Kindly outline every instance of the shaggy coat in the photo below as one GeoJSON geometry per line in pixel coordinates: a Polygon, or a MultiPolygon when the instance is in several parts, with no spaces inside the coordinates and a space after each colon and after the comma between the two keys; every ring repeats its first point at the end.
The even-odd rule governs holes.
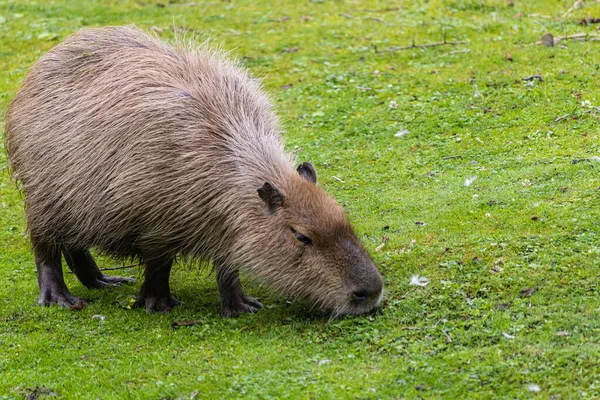
{"type": "MultiPolygon", "coordinates": [[[[172,47],[132,26],[82,30],[48,52],[31,69],[6,115],[5,141],[13,177],[20,182],[24,195],[28,229],[36,254],[43,303],[61,302],[52,294],[43,302],[45,268],[56,271],[56,253],[62,251],[73,271],[96,267],[91,257],[79,262],[90,246],[117,257],[136,257],[146,263],[146,282],[140,297],[164,297],[157,288],[165,278],[168,292],[168,272],[148,284],[148,275],[161,268],[168,269],[176,256],[215,261],[223,301],[225,276],[237,282],[237,269],[244,268],[254,280],[286,295],[313,301],[318,307],[338,313],[360,313],[375,307],[381,294],[381,277],[355,236],[342,208],[316,184],[316,172],[308,162],[295,169],[293,158],[283,150],[278,122],[270,101],[257,80],[220,53],[206,48],[180,44],[172,47]]],[[[151,306],[146,298],[147,311],[167,311],[174,303],[151,306]]]]}

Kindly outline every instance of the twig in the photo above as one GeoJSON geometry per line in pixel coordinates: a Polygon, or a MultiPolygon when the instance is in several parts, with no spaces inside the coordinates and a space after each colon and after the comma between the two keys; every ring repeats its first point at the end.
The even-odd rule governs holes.
{"type": "Polygon", "coordinates": [[[402,296],[401,295],[400,299],[404,299],[405,298],[411,293],[417,289],[416,287],[414,288],[413,288],[408,291],[402,296]]]}
{"type": "Polygon", "coordinates": [[[366,19],[374,20],[374,21],[382,23],[386,25],[392,25],[381,18],[375,17],[369,17],[366,19]]]}
{"type": "Polygon", "coordinates": [[[457,155],[453,156],[447,156],[442,158],[443,160],[458,159],[463,157],[460,155],[457,155]]]}
{"type": "Polygon", "coordinates": [[[375,9],[364,9],[360,11],[367,12],[380,12],[397,11],[402,10],[402,7],[388,7],[386,8],[377,10],[375,9]]]}
{"type": "Polygon", "coordinates": [[[334,177],[332,178],[342,183],[345,183],[345,181],[335,176],[331,176],[334,177]]]}
{"type": "Polygon", "coordinates": [[[434,324],[432,328],[438,327],[437,326],[445,317],[445,315],[443,316],[434,324]]]}
{"type": "Polygon", "coordinates": [[[394,47],[384,50],[379,50],[375,49],[375,53],[387,53],[387,52],[391,53],[404,50],[420,48],[427,48],[440,46],[449,45],[455,46],[458,45],[467,43],[463,41],[458,41],[452,42],[444,41],[442,42],[438,42],[430,43],[422,45],[417,45],[413,42],[411,46],[394,47]]]}
{"type": "Polygon", "coordinates": [[[472,50],[468,49],[463,49],[461,50],[456,50],[445,53],[444,53],[438,57],[440,58],[445,57],[452,54],[464,53],[468,53],[472,50]]]}
{"type": "Polygon", "coordinates": [[[381,250],[389,240],[390,239],[384,236],[382,239],[382,243],[381,244],[377,246],[375,250],[376,252],[381,250]]]}
{"type": "Polygon", "coordinates": [[[339,15],[346,18],[350,19],[354,18],[351,14],[341,13],[339,15]]]}
{"type": "Polygon", "coordinates": [[[118,267],[102,268],[100,268],[101,271],[118,270],[131,268],[139,266],[141,264],[135,264],[131,265],[118,267]]]}
{"type": "Polygon", "coordinates": [[[531,13],[533,14],[528,14],[528,17],[537,18],[552,19],[552,17],[548,15],[544,15],[539,13],[531,13]]]}
{"type": "Polygon", "coordinates": [[[442,332],[445,336],[447,338],[448,342],[452,342],[453,341],[451,337],[444,331],[442,329],[442,332]]]}
{"type": "Polygon", "coordinates": [[[583,38],[587,38],[589,37],[591,38],[596,37],[596,36],[588,34],[589,33],[578,33],[580,34],[567,35],[569,36],[556,37],[556,39],[561,40],[575,40],[583,38]]]}
{"type": "MultiPolygon", "coordinates": [[[[579,33],[577,34],[562,36],[554,37],[554,43],[556,44],[561,41],[564,40],[588,41],[596,41],[600,40],[600,36],[593,35],[586,33],[579,33]]],[[[538,45],[543,43],[541,42],[543,41],[537,41],[530,44],[532,44],[538,45]]]]}
{"type": "Polygon", "coordinates": [[[569,117],[572,114],[566,114],[564,115],[559,117],[554,120],[553,122],[556,123],[564,119],[569,117]]]}
{"type": "MultiPolygon", "coordinates": [[[[577,118],[575,119],[579,118],[572,113],[570,114],[566,114],[557,118],[552,122],[555,123],[556,123],[565,119],[565,118],[572,117],[577,118]]],[[[593,112],[600,112],[600,109],[596,108],[592,109],[591,109],[583,111],[582,114],[590,114],[593,112]]]]}
{"type": "Polygon", "coordinates": [[[421,330],[421,328],[415,327],[406,327],[401,329],[405,330],[421,330]]]}

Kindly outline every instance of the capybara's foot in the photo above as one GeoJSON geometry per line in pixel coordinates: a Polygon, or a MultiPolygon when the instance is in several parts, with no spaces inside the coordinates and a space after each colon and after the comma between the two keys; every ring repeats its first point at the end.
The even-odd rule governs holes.
{"type": "Polygon", "coordinates": [[[222,304],[222,311],[221,315],[225,318],[233,318],[237,317],[242,313],[255,313],[264,306],[257,300],[246,295],[242,295],[238,301],[231,302],[227,304],[222,304]]]}
{"type": "Polygon", "coordinates": [[[116,276],[101,275],[101,276],[90,283],[88,287],[91,288],[98,289],[114,287],[118,287],[124,283],[134,283],[136,279],[131,278],[116,276]]]}
{"type": "Polygon", "coordinates": [[[140,308],[145,307],[148,314],[159,312],[162,313],[167,313],[171,311],[176,306],[180,304],[180,302],[174,298],[170,293],[168,296],[157,297],[155,296],[139,296],[134,305],[135,308],[140,308]]]}
{"type": "Polygon", "coordinates": [[[54,247],[32,241],[34,245],[34,251],[36,259],[37,273],[38,282],[40,290],[40,295],[37,303],[42,306],[47,306],[54,304],[75,309],[82,309],[86,304],[82,299],[70,293],[64,281],[60,257],[60,251],[54,247]]]}
{"type": "Polygon", "coordinates": [[[40,289],[40,296],[38,300],[38,304],[42,306],[48,306],[52,304],[56,304],[63,307],[68,308],[78,309],[82,308],[88,304],[79,297],[73,295],[67,290],[62,290],[58,287],[49,285],[40,289]]]}
{"type": "Polygon", "coordinates": [[[258,301],[258,300],[248,296],[247,297],[243,290],[239,278],[238,272],[219,268],[221,269],[217,269],[217,280],[219,287],[222,309],[221,315],[225,318],[233,318],[237,317],[242,313],[255,313],[264,306],[258,301]]]}

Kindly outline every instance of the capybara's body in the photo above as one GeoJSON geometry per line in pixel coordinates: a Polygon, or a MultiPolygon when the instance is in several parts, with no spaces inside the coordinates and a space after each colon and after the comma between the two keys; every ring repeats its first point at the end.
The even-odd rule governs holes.
{"type": "Polygon", "coordinates": [[[5,141],[12,172],[24,191],[28,228],[36,258],[41,304],[56,303],[67,306],[79,301],[66,288],[62,274],[60,254],[86,287],[103,287],[120,283],[124,278],[104,276],[88,251],[90,247],[120,257],[138,257],[145,265],[145,279],[137,302],[149,311],[167,311],[177,302],[171,295],[168,281],[172,261],[179,256],[214,262],[225,317],[257,309],[261,304],[243,294],[236,271],[243,267],[256,281],[289,296],[305,299],[336,313],[360,313],[376,307],[383,287],[380,275],[357,240],[341,207],[316,185],[316,173],[310,164],[304,163],[296,168],[281,144],[278,123],[269,100],[256,80],[219,54],[202,47],[193,50],[189,45],[172,47],[132,26],[82,30],[48,52],[31,69],[6,115],[5,141]]]}

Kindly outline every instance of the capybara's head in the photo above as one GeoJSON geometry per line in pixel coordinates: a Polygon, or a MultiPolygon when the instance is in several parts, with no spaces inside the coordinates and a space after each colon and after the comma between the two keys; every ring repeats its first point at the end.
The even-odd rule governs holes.
{"type": "MultiPolygon", "coordinates": [[[[271,272],[265,279],[285,294],[304,299],[335,315],[364,313],[377,307],[382,297],[383,289],[382,277],[367,253],[358,240],[342,207],[322,189],[316,184],[317,176],[312,164],[302,163],[295,174],[281,188],[268,181],[258,189],[258,195],[263,200],[268,229],[262,231],[268,236],[269,248],[256,249],[265,257],[263,266],[273,265],[273,269],[264,267],[261,272],[271,272]]],[[[260,242],[255,246],[263,246],[260,242]]]]}

